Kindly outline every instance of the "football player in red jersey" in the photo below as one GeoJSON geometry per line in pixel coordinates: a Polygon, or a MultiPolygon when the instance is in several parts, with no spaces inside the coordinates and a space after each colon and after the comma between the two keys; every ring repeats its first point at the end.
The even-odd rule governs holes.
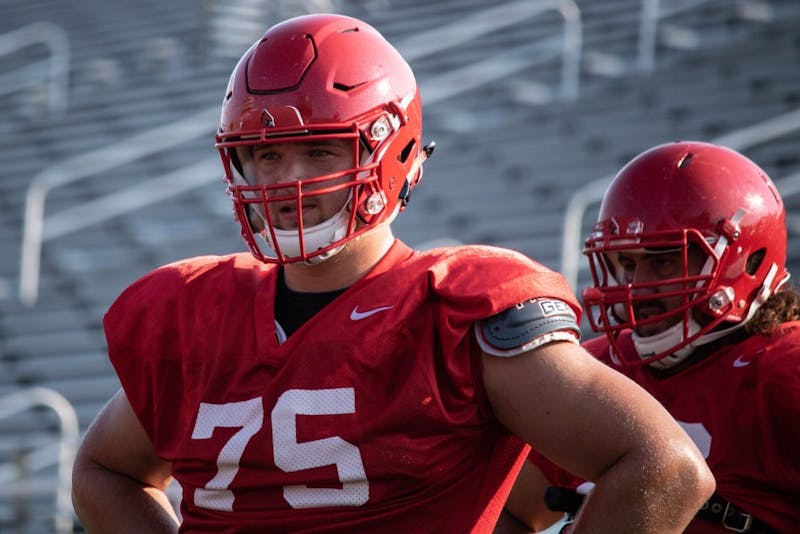
{"type": "MultiPolygon", "coordinates": [[[[594,285],[584,290],[583,299],[592,328],[607,335],[584,342],[584,347],[603,361],[627,375],[658,399],[696,442],[717,480],[717,490],[685,532],[697,534],[730,532],[795,533],[800,527],[800,356],[800,294],[787,284],[789,275],[786,269],[787,234],[783,201],[768,175],[747,157],[725,147],[699,142],[675,142],[654,147],[635,158],[617,174],[604,196],[596,224],[584,251],[589,258],[594,285]]],[[[525,510],[525,497],[542,493],[540,473],[527,465],[508,510],[530,523],[536,510],[525,510]]],[[[533,457],[536,464],[548,471],[541,458],[533,457]]]]}
{"type": "Polygon", "coordinates": [[[88,531],[99,532],[491,532],[530,443],[597,484],[575,532],[679,532],[712,491],[715,484],[696,446],[660,405],[635,384],[594,359],[578,345],[579,306],[562,277],[516,252],[485,246],[467,246],[416,252],[394,238],[390,226],[421,177],[421,166],[434,147],[422,144],[420,96],[410,66],[376,30],[361,21],[339,15],[313,15],[288,20],[271,28],[245,53],[233,72],[225,95],[217,141],[235,213],[252,254],[194,258],[167,265],[142,277],[121,294],[104,318],[110,356],[123,388],[101,412],[85,436],[74,467],[73,492],[76,511],[88,531]],[[173,477],[181,487],[180,523],[167,504],[164,490],[173,477]]]}

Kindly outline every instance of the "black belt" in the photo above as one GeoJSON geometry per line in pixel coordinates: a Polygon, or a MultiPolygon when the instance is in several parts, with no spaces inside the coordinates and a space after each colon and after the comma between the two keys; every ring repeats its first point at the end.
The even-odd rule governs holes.
{"type": "MultiPolygon", "coordinates": [[[[697,513],[695,517],[720,524],[726,529],[733,532],[752,534],[779,534],[778,531],[767,525],[719,495],[714,493],[703,505],[697,513]]],[[[549,510],[564,512],[572,516],[576,515],[585,497],[570,488],[551,486],[545,490],[545,502],[549,510]]]]}
{"type": "Polygon", "coordinates": [[[728,530],[739,533],[762,534],[778,534],[778,531],[767,525],[727,500],[715,493],[703,505],[695,516],[721,525],[728,530]]]}

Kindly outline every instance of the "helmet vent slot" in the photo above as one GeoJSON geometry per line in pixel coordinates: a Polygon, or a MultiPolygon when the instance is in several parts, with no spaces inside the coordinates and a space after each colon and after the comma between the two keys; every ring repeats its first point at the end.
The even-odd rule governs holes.
{"type": "Polygon", "coordinates": [[[694,154],[688,153],[680,160],[678,164],[678,168],[682,169],[686,168],[690,164],[694,154]]]}
{"type": "Polygon", "coordinates": [[[348,92],[365,84],[367,82],[360,82],[353,85],[349,85],[337,82],[333,82],[333,88],[343,92],[348,92]]]}
{"type": "Polygon", "coordinates": [[[415,139],[411,139],[407,145],[403,149],[400,154],[398,158],[400,162],[405,163],[407,160],[413,149],[416,145],[415,139]]]}
{"type": "Polygon", "coordinates": [[[755,274],[760,266],[766,254],[766,248],[761,248],[750,255],[747,260],[746,267],[746,272],[751,276],[755,274]]]}

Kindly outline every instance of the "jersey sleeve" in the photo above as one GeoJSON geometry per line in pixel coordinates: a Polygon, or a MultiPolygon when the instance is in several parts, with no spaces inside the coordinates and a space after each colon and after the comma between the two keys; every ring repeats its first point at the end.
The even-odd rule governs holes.
{"type": "Polygon", "coordinates": [[[581,313],[580,305],[562,275],[515,251],[490,246],[468,246],[452,248],[430,271],[430,282],[441,301],[443,327],[468,326],[482,351],[498,356],[512,356],[553,341],[578,341],[580,334],[579,324],[581,313]]]}
{"type": "Polygon", "coordinates": [[[580,322],[581,308],[575,296],[561,274],[553,271],[517,252],[501,248],[485,246],[468,246],[454,248],[430,269],[430,284],[448,310],[452,321],[464,321],[469,323],[495,315],[525,301],[542,297],[559,300],[568,305],[576,317],[576,322],[580,322]]]}
{"type": "Polygon", "coordinates": [[[179,314],[177,303],[179,293],[188,275],[189,264],[179,263],[162,267],[143,276],[127,288],[115,301],[104,316],[103,323],[108,345],[109,357],[130,403],[148,435],[153,439],[158,422],[154,389],[158,383],[159,361],[170,355],[177,357],[182,353],[180,323],[174,320],[179,314]]]}
{"type": "Polygon", "coordinates": [[[214,297],[213,291],[198,290],[198,287],[225,287],[216,268],[227,260],[215,257],[204,257],[173,263],[150,272],[129,286],[115,301],[104,316],[103,323],[107,341],[109,357],[124,390],[145,431],[156,445],[161,436],[169,434],[169,426],[189,417],[181,411],[181,395],[192,387],[188,382],[194,359],[191,341],[214,335],[215,330],[201,325],[216,324],[201,321],[214,306],[223,307],[224,303],[214,297]]]}

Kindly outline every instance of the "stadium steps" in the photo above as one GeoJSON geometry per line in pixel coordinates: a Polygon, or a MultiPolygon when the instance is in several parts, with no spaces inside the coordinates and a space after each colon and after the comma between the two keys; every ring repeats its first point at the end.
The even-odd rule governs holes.
{"type": "MultiPolygon", "coordinates": [[[[635,71],[638,0],[586,1],[578,2],[583,10],[586,50],[615,56],[628,69],[616,79],[585,73],[578,102],[534,105],[524,101],[524,84],[499,82],[426,108],[426,137],[440,143],[407,210],[395,223],[397,235],[413,245],[444,239],[508,246],[529,254],[547,266],[558,268],[562,211],[572,192],[585,183],[616,171],[631,156],[652,144],[676,137],[702,138],[747,126],[771,115],[800,106],[800,65],[796,32],[798,3],[790,0],[775,1],[775,22],[743,21],[733,14],[732,2],[709,2],[709,10],[665,20],[693,30],[705,40],[698,49],[684,50],[659,45],[653,73],[635,71]]],[[[208,60],[204,14],[189,0],[118,2],[126,16],[111,15],[101,0],[67,3],[56,0],[34,0],[8,8],[0,32],[47,16],[64,24],[74,41],[73,102],[64,117],[30,117],[13,110],[17,99],[0,101],[0,169],[0,282],[17,283],[23,199],[28,182],[40,171],[76,153],[85,152],[217,104],[232,64],[208,60]],[[187,58],[187,73],[141,68],[150,39],[176,35],[187,58]],[[88,76],[104,62],[121,75],[106,82],[88,76]]],[[[185,256],[243,250],[221,183],[215,183],[44,244],[40,301],[28,310],[10,298],[0,299],[0,395],[28,385],[44,385],[62,392],[75,406],[83,430],[118,385],[107,360],[100,321],[107,306],[134,279],[154,267],[185,256]]],[[[48,214],[212,155],[212,124],[208,133],[182,147],[57,190],[48,199],[48,214]]],[[[436,26],[485,4],[478,1],[383,2],[384,9],[371,12],[362,2],[345,9],[380,28],[394,43],[436,26]]],[[[557,19],[547,16],[529,25],[520,24],[462,48],[465,55],[437,54],[413,62],[421,84],[447,70],[481,58],[481,46],[492,52],[516,40],[559,33],[546,27],[557,19]]],[[[790,136],[747,151],[775,177],[800,170],[797,151],[800,136],[790,136]]],[[[52,428],[54,419],[45,412],[0,422],[0,445],[7,436],[37,436],[37,429],[52,428]]],[[[523,71],[515,80],[556,82],[559,64],[555,61],[523,71]]],[[[790,260],[800,268],[800,246],[790,246],[790,260]]],[[[800,211],[800,195],[786,204],[800,211]]]]}

